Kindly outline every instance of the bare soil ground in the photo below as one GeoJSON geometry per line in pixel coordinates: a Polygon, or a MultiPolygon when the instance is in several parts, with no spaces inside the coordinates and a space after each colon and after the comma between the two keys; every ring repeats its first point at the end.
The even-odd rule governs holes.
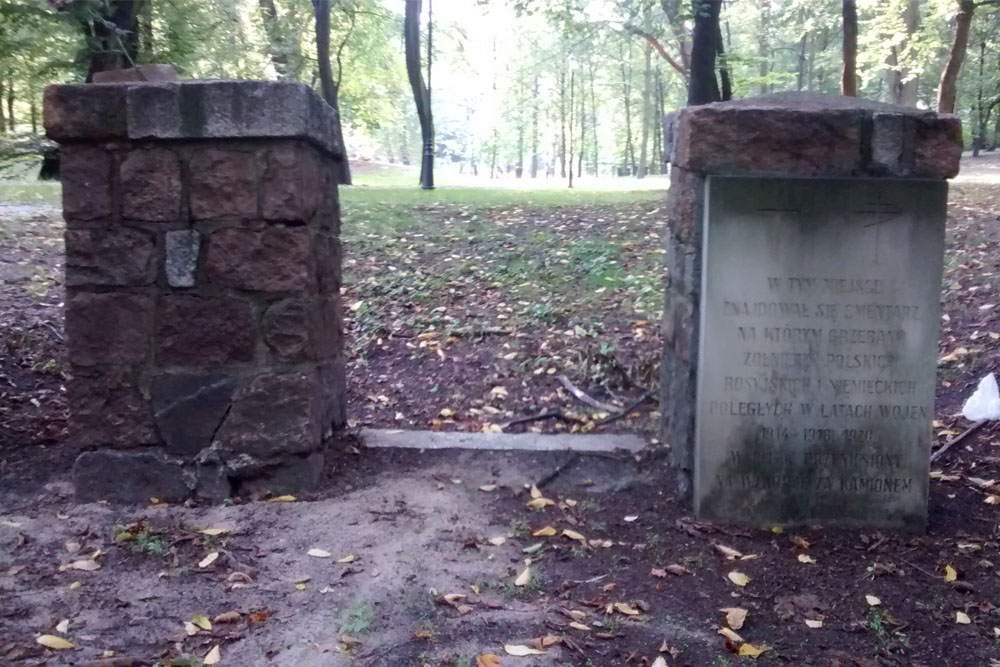
{"type": "MultiPolygon", "coordinates": [[[[862,530],[767,530],[709,526],[693,521],[664,489],[661,451],[655,443],[639,459],[559,453],[368,451],[348,437],[336,444],[322,492],[291,503],[242,500],[222,507],[125,507],[73,504],[67,472],[77,451],[65,440],[61,338],[61,229],[55,209],[4,207],[0,249],[0,665],[200,665],[216,645],[223,665],[492,665],[565,665],[650,665],[660,656],[669,665],[992,665],[1000,654],[1000,486],[1000,431],[989,425],[959,443],[934,465],[927,535],[913,537],[862,530]],[[717,634],[727,623],[723,607],[748,611],[737,638],[717,634]],[[35,643],[43,633],[65,637],[76,648],[54,651],[35,643]],[[555,504],[532,510],[526,486],[548,480],[539,491],[555,504]],[[511,656],[523,646],[545,650],[542,655],[511,656]],[[209,631],[190,624],[219,616],[209,631]],[[733,572],[749,577],[745,587],[732,582],[733,572]]],[[[601,426],[601,411],[582,409],[558,384],[563,374],[594,396],[626,407],[653,385],[658,344],[656,326],[661,202],[649,194],[605,202],[557,200],[471,202],[449,195],[422,204],[389,191],[344,197],[353,421],[354,425],[492,431],[518,417],[556,411],[565,415],[515,428],[638,431],[654,439],[655,403],[643,403],[626,417],[601,426]]],[[[992,156],[969,162],[951,196],[936,426],[938,446],[967,426],[956,412],[982,374],[996,370],[1000,345],[999,160],[992,156]]]]}

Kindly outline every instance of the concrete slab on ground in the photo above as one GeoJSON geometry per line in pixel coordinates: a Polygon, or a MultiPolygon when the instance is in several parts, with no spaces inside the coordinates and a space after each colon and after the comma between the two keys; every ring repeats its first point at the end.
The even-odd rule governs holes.
{"type": "Polygon", "coordinates": [[[612,452],[621,449],[636,453],[648,446],[646,440],[635,434],[543,434],[525,433],[517,434],[417,431],[389,429],[362,429],[361,437],[366,446],[374,448],[445,449],[551,451],[612,452]]]}

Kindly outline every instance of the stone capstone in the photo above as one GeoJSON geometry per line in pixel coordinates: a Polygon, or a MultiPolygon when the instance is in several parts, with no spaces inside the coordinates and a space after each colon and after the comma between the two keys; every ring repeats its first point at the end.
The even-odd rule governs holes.
{"type": "Polygon", "coordinates": [[[174,455],[192,457],[209,446],[231,404],[231,400],[236,387],[236,381],[226,374],[185,374],[181,375],[160,375],[153,379],[150,388],[151,403],[157,426],[167,452],[174,455]]]}
{"type": "Polygon", "coordinates": [[[196,230],[170,230],[165,233],[165,253],[164,266],[167,282],[170,287],[181,288],[195,287],[196,281],[196,275],[200,245],[200,233],[196,230]]]}

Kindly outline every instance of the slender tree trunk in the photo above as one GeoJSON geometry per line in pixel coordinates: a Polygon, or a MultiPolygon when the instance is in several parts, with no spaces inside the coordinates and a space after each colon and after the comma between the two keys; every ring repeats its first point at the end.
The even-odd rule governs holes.
{"type": "Polygon", "coordinates": [[[857,97],[857,79],[856,70],[857,48],[857,16],[855,0],[843,0],[842,5],[843,27],[842,64],[841,87],[841,95],[857,97]]]}
{"type": "MultiPolygon", "coordinates": [[[[346,150],[342,129],[339,106],[339,76],[335,79],[332,71],[330,45],[330,0],[313,0],[319,76],[322,96],[334,112],[335,121],[333,128],[335,136],[341,146],[346,150]]],[[[344,158],[334,167],[338,184],[351,185],[351,177],[349,163],[345,154],[344,158]]],[[[339,69],[339,52],[338,54],[338,71],[339,69]]]]}
{"type": "Polygon", "coordinates": [[[560,177],[565,179],[566,175],[566,126],[567,122],[566,115],[566,95],[567,93],[565,72],[561,71],[559,73],[560,97],[560,130],[559,149],[560,177]]]}
{"type": "Polygon", "coordinates": [[[626,129],[626,139],[624,160],[630,176],[635,174],[635,157],[632,139],[631,98],[631,43],[629,43],[628,66],[626,66],[624,58],[621,67],[626,129]]]}
{"type": "MultiPolygon", "coordinates": [[[[515,171],[516,177],[520,179],[523,175],[524,155],[524,130],[525,130],[522,116],[519,112],[518,125],[518,142],[517,146],[518,152],[517,163],[515,171]]],[[[523,101],[523,88],[522,86],[520,97],[523,101]]]]}
{"type": "Polygon", "coordinates": [[[580,100],[579,112],[580,124],[580,141],[578,150],[577,165],[577,178],[582,177],[583,173],[583,162],[586,151],[586,92],[583,80],[583,75],[581,71],[580,100]]]}
{"type": "MultiPolygon", "coordinates": [[[[983,82],[984,66],[986,42],[985,39],[980,42],[979,67],[977,82],[977,92],[975,133],[973,137],[973,157],[978,157],[979,153],[984,142],[987,122],[984,111],[983,96],[983,82]]],[[[13,120],[11,120],[11,126],[13,130],[13,120]]]]}
{"type": "Polygon", "coordinates": [[[596,73],[596,63],[590,62],[590,81],[591,111],[592,115],[591,122],[593,145],[593,170],[594,176],[599,176],[599,154],[598,123],[598,117],[596,101],[595,83],[596,73]]]}
{"type": "MultiPolygon", "coordinates": [[[[274,0],[259,0],[259,6],[262,13],[264,28],[268,41],[271,61],[279,80],[289,78],[288,58],[287,48],[280,29],[274,0]]],[[[329,7],[327,2],[327,22],[329,22],[329,7]]],[[[327,32],[327,43],[329,43],[329,37],[327,32]]]]}
{"type": "Polygon", "coordinates": [[[797,91],[802,91],[805,85],[807,66],[807,55],[806,57],[808,38],[808,32],[804,31],[803,32],[799,42],[799,50],[798,54],[796,78],[797,86],[797,91]]]}
{"type": "Polygon", "coordinates": [[[645,50],[642,107],[640,139],[640,154],[638,170],[636,176],[640,179],[645,178],[647,171],[647,156],[649,125],[649,118],[651,113],[650,106],[652,81],[651,70],[651,48],[647,45],[645,50]]]}
{"type": "Polygon", "coordinates": [[[758,75],[760,78],[759,89],[761,95],[769,93],[768,79],[770,60],[770,47],[768,37],[769,37],[770,23],[769,0],[758,0],[759,24],[757,29],[758,33],[758,75]]]}
{"type": "Polygon", "coordinates": [[[7,95],[6,99],[8,115],[8,124],[11,132],[16,132],[16,123],[14,111],[15,96],[14,85],[13,70],[8,69],[7,90],[7,95]]]}
{"type": "Polygon", "coordinates": [[[939,84],[937,102],[937,113],[954,113],[956,109],[957,89],[958,78],[966,53],[970,28],[975,9],[975,3],[971,0],[958,0],[959,9],[955,19],[955,35],[939,84]]]}
{"type": "MultiPolygon", "coordinates": [[[[6,118],[3,107],[3,103],[0,103],[0,134],[4,134],[7,132],[6,123],[6,118]]],[[[4,80],[0,76],[0,100],[2,100],[4,91],[4,80]]]]}
{"type": "Polygon", "coordinates": [[[37,118],[37,108],[36,101],[34,95],[30,95],[30,118],[32,134],[38,135],[37,118]]]}
{"type": "Polygon", "coordinates": [[[102,20],[94,20],[84,25],[83,29],[89,45],[91,54],[90,65],[86,80],[91,83],[94,73],[132,67],[138,58],[139,53],[138,18],[145,0],[109,0],[97,4],[102,20]]]}
{"type": "Polygon", "coordinates": [[[721,0],[691,0],[694,16],[694,28],[691,55],[691,74],[688,97],[688,104],[692,106],[720,101],[720,94],[715,69],[715,62],[718,49],[715,42],[719,33],[718,29],[721,0]]]}
{"type": "Polygon", "coordinates": [[[569,106],[570,112],[568,122],[569,126],[568,130],[569,138],[569,153],[568,188],[573,188],[573,153],[574,149],[573,142],[573,119],[574,115],[573,112],[575,92],[575,70],[572,66],[570,69],[570,89],[569,106]]]}
{"type": "MultiPolygon", "coordinates": [[[[428,61],[428,83],[425,85],[421,70],[420,53],[420,26],[421,0],[406,0],[404,20],[405,53],[406,67],[413,94],[420,123],[423,148],[422,155],[420,184],[423,189],[433,189],[434,133],[430,89],[430,57],[428,61]]],[[[428,49],[431,49],[432,31],[430,19],[428,25],[428,49]]]]}
{"type": "Polygon", "coordinates": [[[539,78],[536,73],[533,88],[532,119],[532,139],[530,171],[530,177],[533,179],[537,178],[539,162],[539,107],[538,103],[539,95],[539,78]]]}
{"type": "Polygon", "coordinates": [[[723,42],[721,28],[717,26],[717,33],[716,38],[719,76],[721,83],[721,101],[727,101],[732,99],[732,77],[723,42]]]}

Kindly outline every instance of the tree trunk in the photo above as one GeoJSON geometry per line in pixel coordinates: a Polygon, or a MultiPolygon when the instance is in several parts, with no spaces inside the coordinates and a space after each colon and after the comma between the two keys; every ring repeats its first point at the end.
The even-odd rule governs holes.
{"type": "Polygon", "coordinates": [[[539,111],[538,101],[539,95],[539,78],[537,73],[534,80],[533,92],[532,115],[532,140],[530,170],[530,177],[533,179],[537,178],[539,162],[539,135],[538,131],[539,111]]]}
{"type": "Polygon", "coordinates": [[[578,150],[577,165],[577,177],[582,177],[583,173],[583,162],[586,151],[586,92],[583,80],[583,76],[581,73],[580,100],[579,112],[580,124],[580,141],[578,150]]]}
{"type": "Polygon", "coordinates": [[[651,47],[647,46],[645,50],[644,71],[644,81],[642,103],[642,124],[640,134],[640,154],[638,170],[636,175],[638,179],[644,179],[647,172],[647,154],[649,126],[651,91],[651,47]]]}
{"type": "MultiPolygon", "coordinates": [[[[6,129],[6,119],[2,103],[0,103],[0,134],[5,134],[7,130],[6,129]]],[[[2,100],[4,89],[4,82],[2,78],[0,78],[0,100],[2,100]]]]}
{"type": "MultiPolygon", "coordinates": [[[[424,83],[421,70],[420,53],[420,26],[421,0],[406,0],[404,20],[405,55],[406,67],[414,98],[418,117],[420,122],[423,148],[420,182],[422,189],[433,189],[434,133],[430,91],[430,59],[428,59],[428,84],[424,83]]],[[[431,49],[432,31],[430,19],[428,25],[428,48],[431,49]]]]}
{"type": "Polygon", "coordinates": [[[697,105],[720,101],[720,93],[715,71],[716,56],[718,49],[716,43],[721,5],[721,0],[692,0],[694,19],[694,28],[691,55],[691,74],[688,97],[688,105],[697,105]]]}
{"type": "MultiPolygon", "coordinates": [[[[330,0],[313,0],[315,15],[315,30],[316,34],[318,66],[322,97],[334,112],[335,120],[333,127],[335,136],[339,144],[346,151],[343,135],[339,107],[339,81],[334,79],[332,70],[330,52],[330,0]]],[[[334,166],[338,184],[351,185],[351,177],[349,164],[345,154],[344,158],[334,166]]]]}
{"type": "MultiPolygon", "coordinates": [[[[280,30],[276,8],[274,0],[259,0],[259,6],[262,13],[264,28],[268,41],[271,61],[279,80],[289,79],[288,56],[285,42],[280,30]]],[[[329,4],[327,0],[327,23],[329,25],[329,4]]],[[[325,41],[329,44],[329,30],[325,41]]]]}
{"type": "Polygon", "coordinates": [[[624,59],[621,65],[626,131],[626,140],[624,160],[630,176],[635,174],[635,157],[632,139],[631,102],[631,42],[629,45],[628,64],[627,68],[624,59]]]}
{"type": "MultiPolygon", "coordinates": [[[[977,84],[976,120],[973,141],[973,157],[978,157],[980,151],[984,143],[986,128],[988,121],[985,115],[983,99],[983,81],[986,41],[982,40],[980,44],[979,63],[979,68],[977,84]]],[[[13,120],[11,120],[11,127],[13,130],[13,120]]]]}
{"type": "Polygon", "coordinates": [[[770,46],[768,40],[768,35],[770,19],[769,6],[770,0],[758,0],[759,24],[757,28],[758,48],[758,76],[760,77],[759,90],[761,95],[769,93],[768,81],[770,58],[770,46]]]}
{"type": "Polygon", "coordinates": [[[571,65],[570,72],[570,89],[569,106],[570,112],[568,121],[569,147],[569,152],[568,161],[569,165],[568,176],[568,188],[573,188],[573,158],[574,154],[573,135],[574,128],[573,127],[573,112],[575,92],[575,70],[571,65]]]}
{"type": "Polygon", "coordinates": [[[727,101],[732,99],[732,85],[731,70],[728,63],[722,37],[721,27],[717,26],[717,32],[716,36],[719,76],[721,83],[721,101],[727,101]]]}
{"type": "Polygon", "coordinates": [[[32,134],[38,135],[37,118],[37,107],[35,97],[31,94],[30,101],[30,118],[32,134]]]}
{"type": "Polygon", "coordinates": [[[857,48],[857,14],[855,0],[843,0],[842,5],[843,27],[842,64],[841,87],[841,95],[857,97],[857,79],[856,70],[857,48]]]}
{"type": "Polygon", "coordinates": [[[16,131],[16,124],[14,110],[15,95],[14,88],[13,70],[8,70],[8,82],[6,99],[8,115],[8,125],[11,132],[16,131]]]}
{"type": "Polygon", "coordinates": [[[590,81],[591,111],[592,115],[591,122],[593,145],[593,172],[595,177],[599,175],[599,144],[597,122],[598,117],[597,113],[595,85],[596,71],[596,63],[590,62],[590,81]]]}
{"type": "Polygon", "coordinates": [[[907,46],[911,38],[919,28],[919,0],[909,0],[903,12],[903,21],[906,28],[906,35],[898,45],[893,45],[886,60],[888,67],[886,74],[886,82],[890,92],[889,101],[894,104],[908,106],[917,106],[918,80],[916,76],[911,77],[909,68],[905,63],[901,63],[901,56],[903,51],[907,46]]]}
{"type": "Polygon", "coordinates": [[[966,54],[970,27],[974,13],[975,7],[973,0],[958,0],[959,10],[955,19],[955,36],[940,80],[937,101],[937,113],[954,113],[956,108],[957,88],[958,77],[966,54]]]}
{"type": "Polygon", "coordinates": [[[805,85],[807,65],[807,57],[806,57],[808,38],[808,32],[804,30],[799,42],[799,48],[797,64],[797,91],[802,91],[805,85]]]}
{"type": "Polygon", "coordinates": [[[94,73],[132,67],[138,58],[139,44],[137,20],[145,0],[108,0],[103,3],[97,3],[96,8],[103,20],[95,20],[83,25],[90,49],[91,57],[86,81],[91,83],[94,73]]]}
{"type": "Polygon", "coordinates": [[[566,92],[565,72],[561,71],[559,73],[560,96],[559,100],[560,104],[560,129],[559,150],[560,176],[565,179],[566,175],[566,92]]]}

